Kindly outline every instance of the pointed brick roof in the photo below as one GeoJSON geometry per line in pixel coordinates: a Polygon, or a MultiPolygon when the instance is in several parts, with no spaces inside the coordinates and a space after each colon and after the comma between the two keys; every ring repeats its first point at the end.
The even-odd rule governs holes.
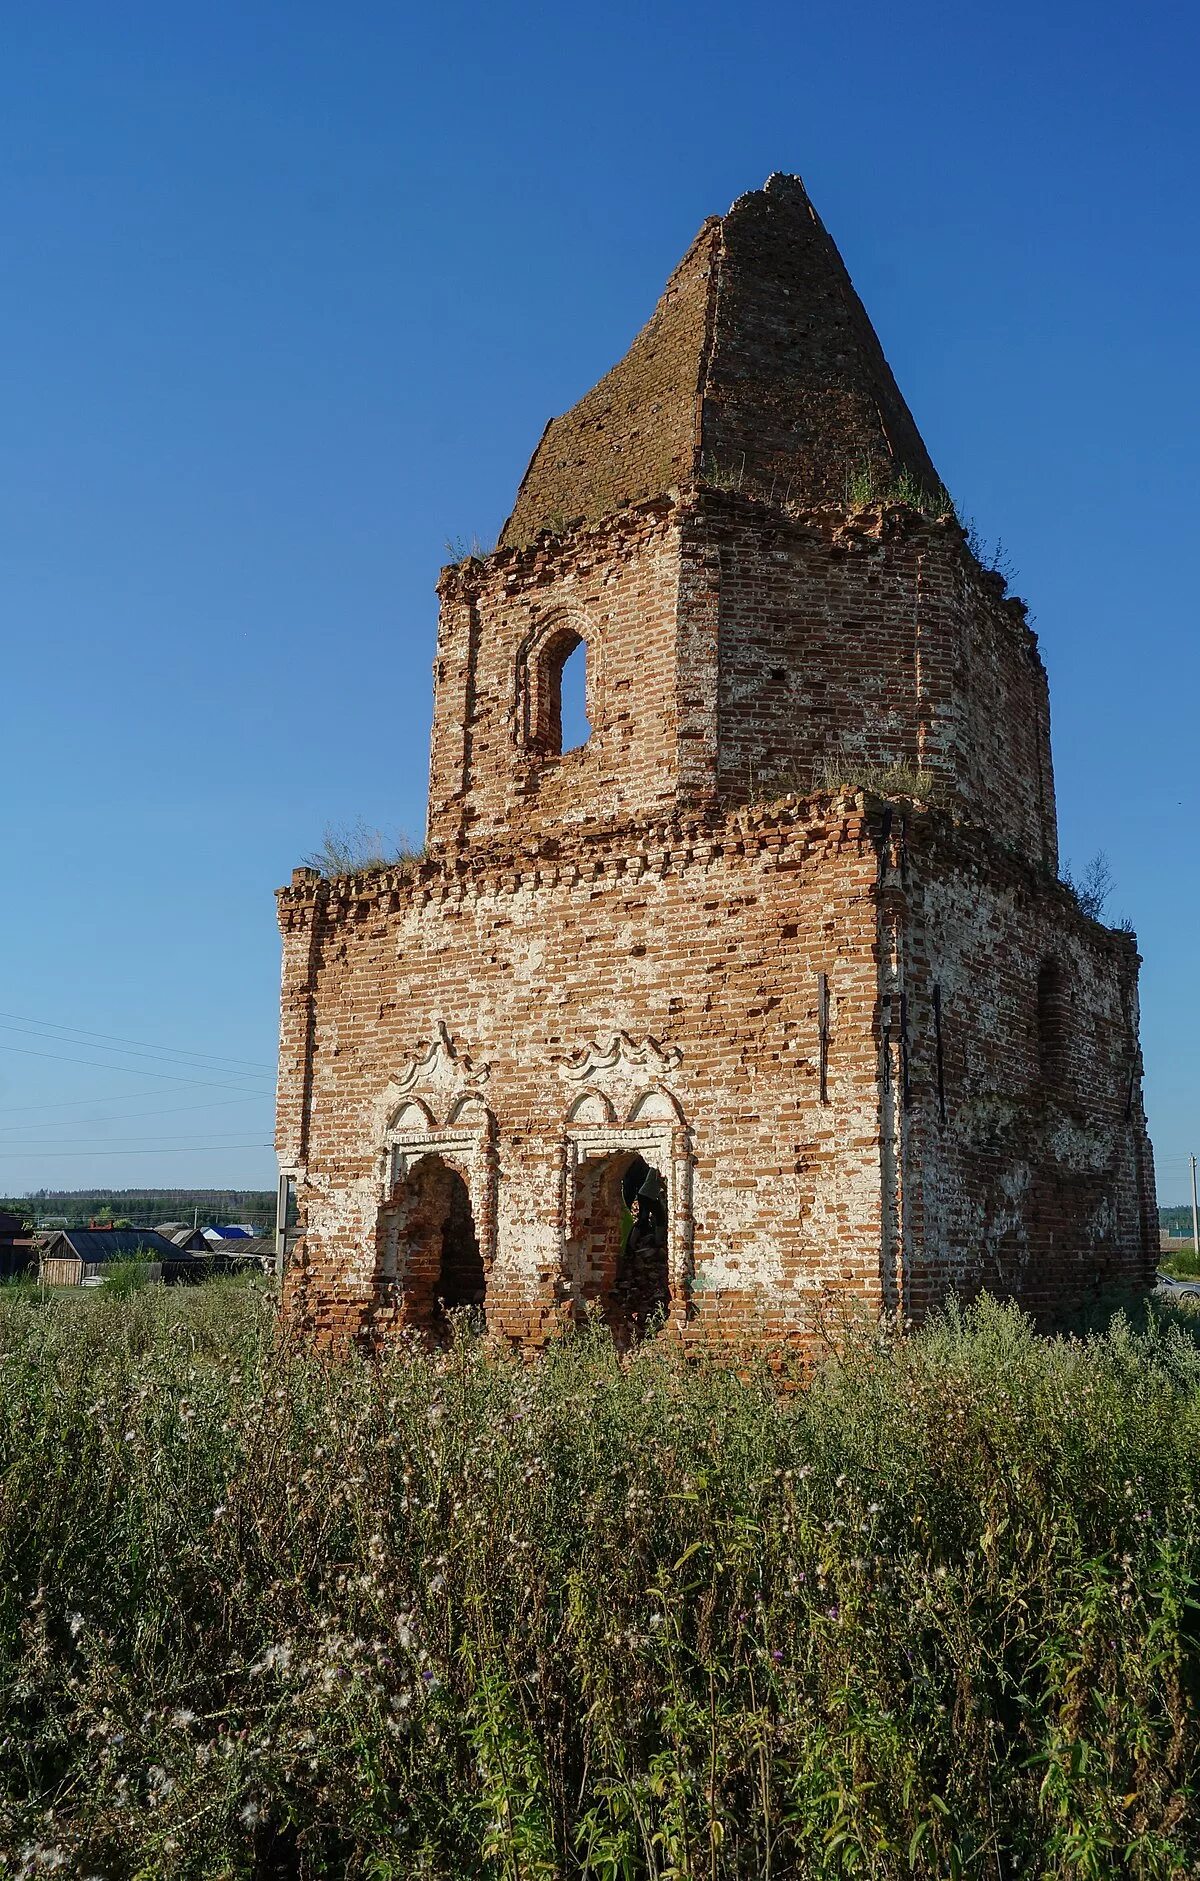
{"type": "Polygon", "coordinates": [[[941,483],[842,261],[798,177],[775,175],[764,188],[739,198],[725,217],[708,219],[671,277],[653,315],[622,360],[568,413],[550,421],[530,463],[500,543],[515,544],[580,517],[590,521],[700,477],[808,503],[843,502],[851,474],[868,464],[882,489],[904,472],[932,494],[941,483]]]}

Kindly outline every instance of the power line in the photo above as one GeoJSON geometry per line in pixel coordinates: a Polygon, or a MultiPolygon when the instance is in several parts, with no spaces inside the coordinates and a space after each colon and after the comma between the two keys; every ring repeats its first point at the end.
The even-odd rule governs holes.
{"type": "MultiPolygon", "coordinates": [[[[274,1150],[274,1143],[255,1143],[187,1145],[174,1148],[131,1150],[119,1150],[113,1153],[118,1157],[136,1155],[183,1154],[249,1150],[274,1150]]],[[[18,1152],[0,1152],[0,1160],[17,1160],[19,1156],[27,1156],[32,1160],[43,1160],[53,1158],[69,1158],[78,1161],[81,1156],[91,1153],[107,1154],[100,1150],[90,1151],[86,1150],[53,1151],[22,1150],[18,1152]]]]}
{"type": "MultiPolygon", "coordinates": [[[[135,1138],[116,1139],[94,1138],[68,1140],[64,1143],[61,1138],[46,1138],[4,1146],[14,1154],[27,1153],[33,1155],[42,1153],[41,1145],[46,1144],[64,1149],[77,1149],[81,1151],[94,1149],[97,1153],[118,1147],[151,1148],[161,1145],[189,1143],[192,1139],[190,1134],[182,1133],[167,1138],[150,1140],[135,1138]]],[[[214,1136],[225,1138],[244,1137],[244,1129],[240,1131],[208,1133],[214,1136]]]]}
{"type": "Polygon", "coordinates": [[[269,1069],[262,1061],[246,1061],[221,1055],[195,1052],[187,1048],[173,1048],[147,1041],[89,1031],[83,1028],[78,1028],[0,1011],[0,1021],[11,1021],[56,1032],[76,1033],[80,1038],[96,1038],[112,1043],[140,1046],[178,1058],[193,1058],[231,1065],[242,1065],[259,1071],[269,1069]]]}
{"type": "MultiPolygon", "coordinates": [[[[239,1077],[243,1074],[231,1066],[194,1062],[191,1056],[136,1048],[118,1045],[110,1050],[110,1055],[121,1058],[138,1057],[158,1062],[170,1062],[192,1070],[217,1070],[224,1076],[239,1077]]],[[[36,1036],[42,1042],[81,1044],[90,1049],[89,1041],[83,1037],[59,1036],[42,1028],[18,1025],[0,1019],[0,1031],[14,1032],[22,1036],[36,1036]]],[[[260,1066],[253,1075],[263,1076],[268,1067],[260,1066]]]]}
{"type": "MultiPolygon", "coordinates": [[[[240,1085],[152,1072],[135,1067],[90,1060],[82,1060],[65,1055],[45,1053],[0,1042],[0,1050],[60,1062],[64,1062],[162,1081],[168,1081],[228,1090],[247,1089],[240,1085]]],[[[264,1091],[262,1095],[270,1095],[270,1091],[264,1091]]]]}
{"type": "MultiPolygon", "coordinates": [[[[120,1104],[132,1101],[140,1101],[147,1093],[139,1091],[117,1095],[92,1097],[79,1097],[42,1104],[24,1104],[5,1107],[0,1107],[0,1114],[27,1114],[34,1111],[57,1110],[72,1108],[95,1108],[101,1105],[120,1104]]],[[[270,1091],[248,1091],[244,1099],[215,1100],[212,1107],[224,1102],[235,1103],[243,1101],[254,1102],[270,1099],[275,1094],[270,1091]]],[[[198,1109],[211,1107],[206,1103],[181,1108],[198,1109]]],[[[158,1114],[157,1111],[139,1114],[158,1114]]]]}
{"type": "MultiPolygon", "coordinates": [[[[83,1124],[133,1120],[148,1116],[156,1117],[191,1113],[196,1111],[270,1102],[270,1093],[253,1093],[243,1097],[207,1101],[192,1105],[164,1109],[160,1107],[133,1113],[126,1113],[112,1119],[87,1115],[60,1120],[63,1127],[68,1128],[83,1124]]],[[[28,1124],[20,1126],[0,1125],[0,1142],[40,1129],[41,1125],[28,1124]]],[[[24,1107],[31,1110],[51,1108],[84,1107],[81,1100],[70,1100],[64,1105],[24,1107]]],[[[135,1100],[145,1094],[140,1093],[132,1094],[135,1100]]]]}

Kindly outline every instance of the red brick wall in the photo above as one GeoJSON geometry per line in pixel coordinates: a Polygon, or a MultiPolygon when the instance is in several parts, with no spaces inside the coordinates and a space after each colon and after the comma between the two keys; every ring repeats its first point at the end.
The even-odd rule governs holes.
{"type": "Polygon", "coordinates": [[[605,519],[623,505],[636,504],[692,480],[700,452],[700,395],[706,355],[714,272],[721,224],[714,218],[705,223],[671,277],[653,315],[622,360],[568,413],[550,420],[522,481],[514,508],[501,537],[503,546],[523,546],[545,529],[559,535],[569,523],[605,519]]]}
{"type": "MultiPolygon", "coordinates": [[[[597,1252],[574,1247],[572,1145],[639,1148],[638,1104],[649,1097],[665,1121],[650,1159],[673,1172],[673,1318],[688,1337],[810,1338],[822,1315],[854,1301],[918,1318],[952,1292],[1007,1291],[1035,1310],[1078,1303],[1103,1282],[1145,1283],[1155,1254],[1153,1172],[1141,1103],[1134,943],[1083,918],[1063,891],[990,840],[933,814],[824,799],[645,831],[608,825],[581,830],[568,857],[551,840],[328,885],[300,875],[280,899],[286,958],[279,1150],[284,1167],[298,1170],[305,1240],[288,1288],[293,1307],[321,1334],[373,1334],[421,1319],[411,1290],[389,1278],[382,1210],[405,1194],[384,1151],[399,1113],[410,1171],[429,1146],[468,1181],[488,1274],[488,1322],[499,1332],[537,1343],[581,1295],[597,1252]],[[1038,1041],[1037,975],[1049,952],[1062,966],[1064,1034],[1049,1071],[1038,1041]],[[828,1103],[820,1102],[819,973],[829,984],[828,1103]],[[935,986],[939,991],[944,1122],[938,1092],[935,986]]],[[[413,1247],[422,1300],[429,1300],[428,1249],[413,1247]]]]}
{"type": "Polygon", "coordinates": [[[684,527],[704,539],[717,570],[720,659],[719,696],[720,788],[735,799],[767,795],[772,777],[805,791],[826,782],[826,767],[861,762],[877,767],[904,764],[931,771],[948,801],[1000,839],[1055,868],[1057,847],[1046,676],[1021,603],[1002,599],[1000,580],[980,570],[954,521],[932,522],[901,506],[854,511],[829,509],[795,517],[739,495],[704,492],[684,527]]]}
{"type": "Polygon", "coordinates": [[[950,1292],[1011,1294],[1035,1312],[1075,1302],[1105,1283],[1138,1286],[1152,1283],[1157,1234],[1152,1157],[1142,1104],[1135,941],[1082,916],[1067,892],[971,833],[919,818],[897,824],[885,896],[896,903],[895,943],[884,979],[906,994],[912,1098],[902,1117],[914,1227],[909,1309],[918,1313],[950,1292]],[[1050,1054],[1039,1046],[1038,974],[1048,958],[1059,968],[1061,1034],[1050,1054]],[[945,1122],[941,1117],[937,1090],[935,985],[940,992],[945,1122]]]}
{"type": "Polygon", "coordinates": [[[611,1267],[587,1196],[613,1196],[599,1160],[640,1149],[669,1181],[672,1314],[681,1332],[812,1333],[821,1299],[920,1314],[951,1289],[1007,1289],[1037,1308],[1078,1299],[1099,1278],[1145,1278],[1152,1249],[1153,1173],[1141,1109],[1133,943],[1085,921],[1055,879],[1057,848],[1046,676],[1022,606],[971,556],[959,525],[890,501],[850,508],[847,479],[935,484],[936,474],[843,267],[797,179],[776,178],[703,229],[627,359],[542,438],[498,552],[442,573],[426,857],[390,873],[323,884],[301,873],[279,899],[284,938],[279,1124],[282,1165],[297,1172],[305,1234],[288,1297],[315,1328],[371,1336],[430,1315],[441,1224],[461,1209],[460,1186],[422,1163],[432,1147],[470,1189],[494,1327],[535,1342],[611,1267]],[[738,808],[898,763],[930,772],[948,815],[831,796],[738,808]],[[586,646],[590,740],[564,753],[553,738],[558,668],[574,643],[586,646]],[[1057,961],[1054,1046],[1037,1043],[1038,973],[1049,954],[1057,961]],[[829,985],[828,1102],[821,1101],[818,978],[829,985]],[[935,992],[940,1000],[945,1117],[935,1088],[935,992]]]}
{"type": "Polygon", "coordinates": [[[468,842],[533,828],[564,831],[591,818],[670,815],[676,805],[764,799],[785,786],[806,792],[824,785],[830,768],[903,764],[932,771],[945,798],[973,820],[1053,869],[1057,847],[1046,677],[1021,602],[1004,600],[999,579],[979,569],[954,521],[931,522],[903,506],[790,514],[738,494],[702,490],[632,509],[610,523],[445,571],[435,682],[429,835],[436,841],[468,842]],[[561,634],[579,635],[587,645],[591,740],[557,757],[538,745],[539,673],[561,634]]]}
{"type": "Polygon", "coordinates": [[[704,382],[702,454],[705,467],[779,502],[842,504],[850,478],[867,472],[885,492],[902,472],[931,496],[941,487],[939,478],[835,245],[796,177],[776,176],[764,188],[741,197],[722,220],[712,344],[704,382]]]}
{"type": "MultiPolygon", "coordinates": [[[[810,1325],[819,1293],[878,1299],[880,1186],[876,1081],[875,847],[859,813],[825,804],[767,818],[747,813],[708,827],[591,831],[564,860],[543,851],[464,864],[426,862],[411,876],[319,885],[303,879],[280,896],[288,959],[297,975],[312,958],[316,1017],[311,1073],[301,1064],[303,1026],[290,1024],[282,1090],[312,1089],[307,1158],[295,1102],[281,1103],[280,1161],[300,1170],[305,1254],[291,1281],[292,1298],[321,1328],[378,1328],[403,1316],[401,1299],[377,1274],[377,1214],[390,1185],[381,1161],[388,1112],[421,1101],[442,1127],[466,1091],[493,1121],[495,1176],[494,1222],[477,1224],[494,1260],[488,1291],[488,1318],[497,1329],[528,1339],[553,1320],[569,1290],[570,1197],[563,1194],[569,1110],[595,1092],[612,1101],[616,1142],[641,1093],[667,1093],[683,1118],[675,1144],[687,1168],[674,1196],[675,1227],[694,1226],[679,1270],[701,1329],[769,1333],[810,1325]],[[622,1031],[648,1062],[573,1074],[567,1062],[622,1031]],[[409,1084],[406,1070],[442,1025],[484,1080],[468,1086],[444,1051],[409,1084]],[[819,1103],[818,971],[829,976],[828,1104],[819,1103]]],[[[305,988],[285,984],[286,1010],[303,1009],[305,988]]],[[[486,1190],[485,1158],[474,1163],[476,1197],[486,1190]]],[[[467,1170],[473,1150],[452,1152],[453,1165],[467,1170]]]]}
{"type": "Polygon", "coordinates": [[[677,509],[670,501],[646,505],[601,527],[525,551],[506,551],[444,571],[435,682],[429,832],[434,841],[486,840],[500,831],[568,830],[589,818],[661,815],[675,805],[679,723],[678,594],[680,559],[677,509]],[[541,669],[563,633],[578,635],[586,644],[588,705],[592,734],[586,747],[555,756],[538,747],[535,704],[541,669]]]}
{"type": "Polygon", "coordinates": [[[706,475],[784,503],[843,504],[852,478],[866,479],[884,493],[902,476],[932,496],[940,489],[939,478],[835,245],[816,214],[799,178],[780,176],[738,199],[725,217],[708,219],[670,279],[654,313],[623,359],[568,413],[550,420],[528,467],[501,539],[504,547],[527,545],[546,529],[556,535],[578,521],[594,522],[706,475]]]}

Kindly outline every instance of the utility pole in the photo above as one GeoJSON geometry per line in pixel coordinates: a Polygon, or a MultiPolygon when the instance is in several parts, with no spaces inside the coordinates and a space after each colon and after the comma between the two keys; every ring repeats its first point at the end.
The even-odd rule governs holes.
{"type": "Polygon", "coordinates": [[[1197,1158],[1193,1153],[1190,1157],[1191,1192],[1193,1231],[1193,1249],[1196,1256],[1200,1259],[1200,1232],[1198,1228],[1197,1189],[1197,1158]]]}

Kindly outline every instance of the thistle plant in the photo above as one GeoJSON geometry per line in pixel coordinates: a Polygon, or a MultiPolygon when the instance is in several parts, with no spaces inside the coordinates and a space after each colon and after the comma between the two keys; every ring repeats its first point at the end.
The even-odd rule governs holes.
{"type": "Polygon", "coordinates": [[[525,1365],[467,1332],[440,1352],[403,1342],[381,1360],[322,1360],[287,1337],[265,1286],[217,1280],[197,1289],[58,1295],[0,1288],[0,1872],[15,1877],[399,1877],[618,1878],[1057,1876],[1188,1876],[1200,1865],[1197,1764],[1200,1359],[1195,1318],[1154,1305],[1104,1315],[1072,1337],[1039,1337],[1017,1310],[985,1299],[906,1338],[862,1324],[816,1374],[787,1389],[749,1354],[736,1368],[688,1360],[664,1338],[623,1357],[592,1327],[525,1365]]]}

